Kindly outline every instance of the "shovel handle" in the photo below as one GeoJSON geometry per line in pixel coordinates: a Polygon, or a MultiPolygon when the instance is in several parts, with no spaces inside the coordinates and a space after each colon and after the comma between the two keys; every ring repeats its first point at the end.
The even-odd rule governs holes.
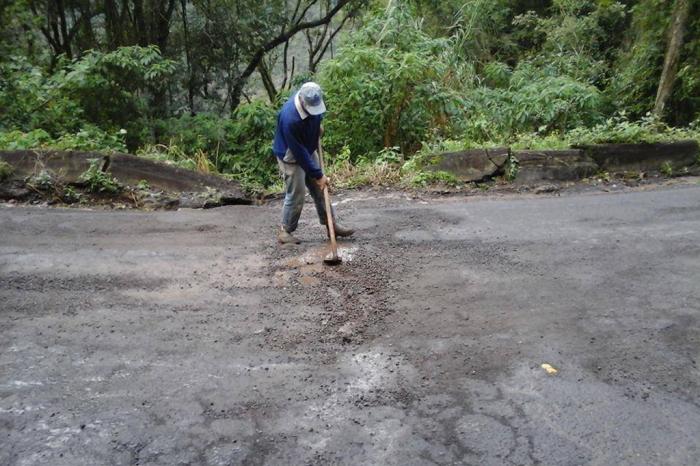
{"type": "Polygon", "coordinates": [[[331,208],[330,196],[327,185],[323,190],[324,200],[327,219],[327,225],[329,230],[329,234],[331,243],[331,252],[333,257],[338,257],[337,248],[337,244],[336,239],[335,230],[331,208]]]}
{"type": "MultiPolygon", "coordinates": [[[[323,191],[327,222],[331,244],[331,253],[334,258],[338,257],[337,250],[337,244],[331,206],[330,195],[327,183],[324,187],[323,191]]],[[[320,138],[319,137],[318,146],[318,151],[320,167],[323,171],[324,163],[323,151],[320,138]]]]}

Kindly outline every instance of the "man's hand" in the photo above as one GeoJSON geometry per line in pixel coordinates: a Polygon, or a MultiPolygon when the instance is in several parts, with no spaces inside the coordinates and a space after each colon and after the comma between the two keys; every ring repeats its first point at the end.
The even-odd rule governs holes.
{"type": "Polygon", "coordinates": [[[323,191],[325,187],[328,187],[330,191],[330,180],[324,175],[320,178],[315,180],[320,190],[323,191]]]}

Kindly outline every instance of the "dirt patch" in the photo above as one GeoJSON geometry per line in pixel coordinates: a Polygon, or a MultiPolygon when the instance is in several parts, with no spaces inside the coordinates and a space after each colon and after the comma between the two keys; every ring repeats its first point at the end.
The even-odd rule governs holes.
{"type": "Polygon", "coordinates": [[[391,285],[389,276],[397,271],[395,259],[385,258],[379,250],[364,242],[361,246],[351,241],[340,241],[339,246],[339,255],[343,260],[342,264],[334,267],[325,265],[322,260],[328,252],[327,244],[316,246],[290,258],[290,249],[280,248],[274,252],[271,258],[273,265],[268,272],[275,277],[275,285],[284,288],[286,302],[299,302],[307,306],[318,307],[319,311],[314,317],[316,324],[313,332],[289,333],[269,332],[269,342],[284,347],[314,342],[322,344],[330,342],[360,345],[367,329],[379,325],[394,310],[392,305],[396,289],[391,285]]]}

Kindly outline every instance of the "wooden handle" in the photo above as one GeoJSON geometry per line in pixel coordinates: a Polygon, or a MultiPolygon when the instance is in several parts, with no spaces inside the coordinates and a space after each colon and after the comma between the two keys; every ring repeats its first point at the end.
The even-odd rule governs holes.
{"type": "Polygon", "coordinates": [[[318,151],[320,167],[323,172],[324,167],[323,152],[323,151],[321,143],[321,139],[319,136],[318,143],[318,151]]]}
{"type": "Polygon", "coordinates": [[[323,190],[327,222],[331,244],[331,252],[333,257],[337,257],[337,244],[336,239],[335,230],[331,208],[330,195],[326,185],[323,190]]]}
{"type": "MultiPolygon", "coordinates": [[[[337,244],[334,223],[332,214],[330,196],[328,186],[326,185],[323,190],[327,222],[331,244],[331,252],[333,257],[337,257],[337,244]]],[[[320,138],[319,137],[318,146],[318,151],[320,167],[323,171],[324,166],[323,151],[320,138]]]]}

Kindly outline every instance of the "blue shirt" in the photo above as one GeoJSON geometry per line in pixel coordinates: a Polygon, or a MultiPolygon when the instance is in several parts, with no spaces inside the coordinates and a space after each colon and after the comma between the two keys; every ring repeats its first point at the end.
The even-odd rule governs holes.
{"type": "Polygon", "coordinates": [[[323,171],[312,155],[318,148],[322,115],[309,115],[296,101],[297,92],[294,92],[279,112],[273,147],[273,151],[279,160],[283,160],[288,149],[294,157],[295,162],[299,164],[308,176],[319,180],[323,175],[323,171]]]}

